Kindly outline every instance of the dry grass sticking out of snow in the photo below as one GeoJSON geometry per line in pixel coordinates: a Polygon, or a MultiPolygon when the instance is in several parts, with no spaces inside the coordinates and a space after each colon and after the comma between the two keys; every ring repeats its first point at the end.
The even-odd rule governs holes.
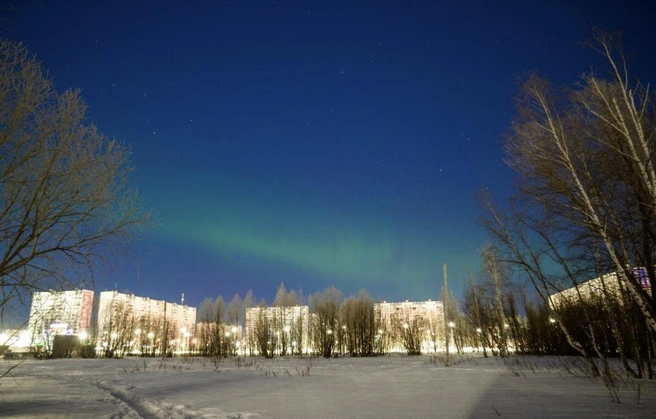
{"type": "MultiPolygon", "coordinates": [[[[188,358],[163,359],[149,358],[101,359],[72,359],[25,362],[0,381],[0,417],[31,418],[181,418],[253,418],[290,419],[305,418],[544,418],[565,417],[588,418],[656,418],[656,384],[645,380],[627,381],[617,389],[622,403],[612,403],[608,391],[601,381],[587,376],[572,359],[552,357],[516,357],[505,359],[472,356],[455,358],[451,366],[445,367],[439,355],[411,357],[397,355],[374,358],[343,358],[326,359],[290,357],[269,359],[244,357],[225,359],[188,358]]],[[[4,360],[1,369],[11,365],[4,360]]]]}

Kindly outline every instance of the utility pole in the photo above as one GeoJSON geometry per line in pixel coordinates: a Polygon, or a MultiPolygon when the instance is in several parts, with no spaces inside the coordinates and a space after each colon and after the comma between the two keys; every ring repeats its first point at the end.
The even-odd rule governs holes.
{"type": "Polygon", "coordinates": [[[167,354],[168,346],[168,324],[166,318],[167,307],[167,303],[165,300],[164,305],[164,339],[163,348],[162,359],[166,358],[167,354]]]}
{"type": "Polygon", "coordinates": [[[444,262],[443,267],[444,282],[443,291],[443,311],[444,323],[446,355],[445,360],[445,366],[450,366],[449,351],[449,324],[448,315],[449,301],[447,281],[447,264],[444,262]]]}

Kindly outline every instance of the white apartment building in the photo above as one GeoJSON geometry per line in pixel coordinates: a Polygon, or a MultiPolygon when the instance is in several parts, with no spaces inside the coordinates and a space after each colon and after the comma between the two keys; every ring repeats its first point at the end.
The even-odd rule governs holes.
{"type": "Polygon", "coordinates": [[[391,329],[395,321],[399,321],[408,323],[418,321],[428,324],[444,324],[443,302],[439,301],[434,301],[430,300],[419,302],[411,302],[407,300],[403,302],[394,302],[390,303],[386,302],[374,304],[374,310],[376,314],[381,320],[382,325],[388,329],[391,329]]]}
{"type": "Polygon", "coordinates": [[[75,335],[86,333],[91,321],[94,291],[89,290],[73,290],[69,291],[60,291],[38,292],[34,293],[30,313],[28,328],[31,334],[31,343],[36,346],[50,341],[54,335],[62,334],[75,335]]]}
{"type": "Polygon", "coordinates": [[[105,291],[100,293],[97,322],[98,339],[103,340],[108,334],[123,333],[127,330],[145,340],[164,339],[163,332],[168,331],[168,339],[172,341],[178,339],[184,340],[193,336],[196,318],[196,308],[180,304],[151,299],[147,297],[139,297],[132,294],[126,294],[115,291],[105,291]]]}
{"type": "MultiPolygon", "coordinates": [[[[581,299],[588,300],[597,297],[604,298],[604,290],[608,295],[620,297],[621,291],[620,284],[616,273],[614,272],[582,283],[554,294],[550,295],[549,304],[552,310],[557,309],[565,305],[577,304],[581,299]]],[[[644,268],[634,268],[633,271],[637,281],[639,280],[644,290],[651,295],[651,288],[644,268]]]]}
{"type": "Polygon", "coordinates": [[[411,324],[417,324],[423,330],[424,336],[422,347],[423,352],[436,351],[444,341],[444,311],[442,301],[436,301],[430,300],[418,302],[412,302],[407,300],[403,302],[383,302],[374,304],[374,312],[381,322],[381,327],[389,333],[400,326],[411,324]]]}

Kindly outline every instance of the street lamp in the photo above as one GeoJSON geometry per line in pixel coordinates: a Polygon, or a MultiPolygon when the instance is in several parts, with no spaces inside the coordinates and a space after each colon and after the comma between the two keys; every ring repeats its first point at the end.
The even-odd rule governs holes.
{"type": "Polygon", "coordinates": [[[479,349],[478,347],[477,351],[480,350],[480,347],[482,343],[482,339],[481,332],[482,334],[482,330],[480,327],[475,329],[478,335],[479,341],[479,349]]]}

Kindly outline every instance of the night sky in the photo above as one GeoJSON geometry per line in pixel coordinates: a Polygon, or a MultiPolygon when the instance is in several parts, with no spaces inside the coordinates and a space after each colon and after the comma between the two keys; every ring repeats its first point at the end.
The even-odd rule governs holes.
{"type": "Polygon", "coordinates": [[[135,255],[98,279],[97,290],[114,289],[176,302],[184,292],[188,304],[197,306],[206,297],[242,295],[249,289],[270,303],[280,282],[307,295],[334,284],[348,296],[364,288],[373,296],[390,301],[440,298],[443,262],[447,262],[452,290],[459,296],[468,271],[480,272],[479,251],[488,238],[477,222],[476,190],[485,186],[501,201],[509,195],[513,175],[502,162],[501,136],[511,123],[517,76],[536,69],[558,83],[574,83],[579,74],[603,63],[596,53],[580,46],[593,27],[623,32],[625,49],[636,56],[631,62],[634,76],[655,82],[653,11],[631,2],[298,2],[52,2],[18,2],[18,12],[8,12],[2,35],[27,44],[53,76],[58,89],[81,87],[92,119],[103,132],[133,145],[134,181],[149,208],[158,214],[161,225],[136,246],[135,255]]]}

